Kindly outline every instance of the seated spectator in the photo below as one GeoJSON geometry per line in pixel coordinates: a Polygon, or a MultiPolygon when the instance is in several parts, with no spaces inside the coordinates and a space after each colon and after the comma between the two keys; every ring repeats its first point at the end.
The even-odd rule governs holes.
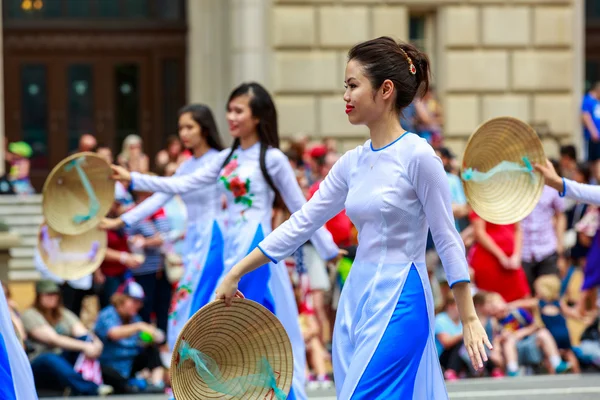
{"type": "Polygon", "coordinates": [[[455,300],[453,296],[449,296],[446,302],[445,312],[438,314],[435,319],[435,340],[441,366],[445,370],[444,377],[450,381],[457,380],[459,373],[467,369],[467,365],[460,354],[463,343],[462,325],[455,300]]]}
{"type": "Polygon", "coordinates": [[[571,365],[561,359],[556,343],[550,332],[545,328],[541,328],[535,323],[532,315],[523,308],[510,307],[499,294],[493,293],[489,295],[491,309],[499,323],[499,329],[500,341],[505,359],[508,376],[519,376],[519,364],[538,365],[542,362],[542,352],[550,364],[550,371],[554,373],[564,373],[571,369],[571,365]]]}
{"type": "Polygon", "coordinates": [[[101,311],[98,316],[95,328],[95,332],[104,344],[104,349],[100,357],[104,381],[114,387],[116,393],[136,393],[142,391],[148,393],[164,393],[164,373],[157,345],[164,340],[164,333],[150,324],[144,322],[139,315],[144,299],[144,292],[141,286],[133,281],[127,281],[111,299],[112,304],[101,311]],[[151,380],[150,384],[142,380],[136,379],[136,373],[148,368],[151,374],[151,380]]]}
{"type": "Polygon", "coordinates": [[[574,373],[580,373],[579,364],[574,352],[571,341],[566,319],[568,317],[581,320],[575,307],[568,305],[565,300],[560,298],[561,288],[561,279],[556,275],[543,275],[535,280],[534,285],[536,294],[536,298],[520,300],[513,302],[508,306],[527,308],[535,312],[539,312],[542,322],[554,339],[561,355],[564,358],[571,364],[574,373]]]}
{"type": "Polygon", "coordinates": [[[93,382],[85,380],[82,375],[74,370],[74,363],[81,352],[90,359],[95,359],[101,354],[103,347],[102,342],[88,331],[75,314],[63,307],[59,286],[51,280],[42,280],[36,283],[36,295],[34,305],[23,313],[22,320],[33,350],[29,355],[37,390],[41,389],[63,391],[70,388],[72,395],[104,395],[112,393],[113,388],[106,385],[99,385],[93,382]]]}

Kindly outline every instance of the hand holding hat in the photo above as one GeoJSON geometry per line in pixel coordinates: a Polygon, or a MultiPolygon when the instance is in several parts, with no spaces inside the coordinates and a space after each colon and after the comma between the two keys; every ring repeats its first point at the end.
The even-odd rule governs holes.
{"type": "Polygon", "coordinates": [[[544,176],[545,184],[552,187],[560,192],[563,190],[563,184],[562,179],[557,173],[554,168],[553,164],[547,159],[545,164],[534,163],[534,168],[538,171],[544,176]]]}
{"type": "Polygon", "coordinates": [[[123,167],[116,165],[112,164],[111,167],[112,172],[111,179],[120,181],[125,182],[131,182],[131,174],[128,170],[123,167]]]}

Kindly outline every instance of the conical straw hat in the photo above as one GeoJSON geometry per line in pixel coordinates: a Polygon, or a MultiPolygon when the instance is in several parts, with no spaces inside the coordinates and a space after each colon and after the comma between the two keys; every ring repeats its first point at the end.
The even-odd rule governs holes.
{"type": "Polygon", "coordinates": [[[488,172],[502,163],[508,162],[515,166],[531,170],[531,163],[545,163],[546,157],[540,140],[534,129],[524,122],[512,117],[498,117],[490,120],[479,126],[469,139],[463,157],[461,176],[463,180],[465,194],[471,207],[483,219],[494,224],[511,224],[519,221],[528,216],[538,203],[544,187],[544,182],[540,173],[536,171],[505,171],[496,173],[482,181],[471,180],[467,178],[466,172],[475,170],[483,173],[488,172]]]}
{"type": "Polygon", "coordinates": [[[100,265],[103,261],[106,253],[107,245],[107,232],[95,227],[79,235],[74,236],[62,235],[55,231],[46,224],[42,224],[38,233],[37,248],[44,263],[50,272],[59,277],[65,280],[73,280],[81,278],[94,272],[100,265]]]}
{"type": "Polygon", "coordinates": [[[293,359],[291,343],[285,330],[277,318],[263,306],[251,300],[234,298],[231,307],[226,307],[223,301],[214,301],[205,306],[193,315],[181,331],[174,348],[170,370],[173,393],[178,400],[217,399],[235,399],[256,400],[286,398],[291,389],[293,374],[293,359]],[[265,380],[256,378],[261,371],[259,364],[268,361],[278,391],[279,397],[264,384],[265,380]],[[184,349],[187,345],[205,361],[205,369],[198,371],[194,362],[184,355],[184,349]],[[218,380],[207,379],[208,370],[211,376],[218,376],[218,380]]]}
{"type": "Polygon", "coordinates": [[[76,235],[84,232],[96,226],[107,213],[114,201],[114,190],[115,184],[111,178],[111,169],[109,164],[95,153],[87,152],[72,155],[60,162],[51,172],[45,182],[43,189],[43,215],[48,224],[54,231],[67,235],[76,235]],[[90,198],[86,185],[87,181],[94,197],[90,198]]]}

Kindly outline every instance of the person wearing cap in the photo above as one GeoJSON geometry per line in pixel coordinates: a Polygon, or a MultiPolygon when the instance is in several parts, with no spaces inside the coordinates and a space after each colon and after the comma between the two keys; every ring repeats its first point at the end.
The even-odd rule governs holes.
{"type": "Polygon", "coordinates": [[[74,370],[74,364],[80,353],[91,359],[97,359],[102,352],[103,348],[102,342],[88,331],[76,315],[62,306],[62,300],[59,286],[51,280],[41,280],[36,283],[36,294],[34,305],[22,313],[22,321],[31,343],[32,351],[29,355],[37,389],[57,390],[62,391],[69,388],[74,395],[104,395],[112,393],[112,387],[85,380],[82,375],[74,370]]]}
{"type": "Polygon", "coordinates": [[[116,394],[135,393],[142,391],[149,393],[162,393],[164,389],[164,373],[157,345],[164,340],[164,333],[153,326],[143,321],[139,314],[144,302],[145,294],[143,288],[132,279],[123,284],[111,299],[111,305],[101,310],[97,318],[94,331],[105,345],[100,359],[104,381],[114,387],[116,394]],[[152,382],[147,387],[135,379],[136,373],[146,368],[152,372],[152,382]]]}
{"type": "Polygon", "coordinates": [[[16,194],[34,194],[35,190],[32,185],[29,178],[30,166],[30,158],[33,152],[31,147],[28,143],[21,141],[8,144],[8,151],[6,154],[6,159],[10,164],[9,179],[16,194]]]}
{"type": "Polygon", "coordinates": [[[10,306],[5,295],[3,284],[0,290],[0,399],[7,400],[37,400],[37,396],[34,378],[32,373],[31,366],[11,320],[11,315],[10,306]]]}

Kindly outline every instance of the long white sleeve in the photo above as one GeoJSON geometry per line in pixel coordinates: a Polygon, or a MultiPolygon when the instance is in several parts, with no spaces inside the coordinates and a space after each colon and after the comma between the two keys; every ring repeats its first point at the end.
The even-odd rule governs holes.
{"type": "Polygon", "coordinates": [[[174,195],[165,193],[154,193],[153,195],[145,200],[141,203],[125,213],[121,217],[122,220],[128,227],[154,214],[159,209],[165,205],[174,195]]]}
{"type": "Polygon", "coordinates": [[[296,178],[288,162],[281,164],[281,168],[273,172],[273,179],[292,215],[289,219],[276,229],[258,245],[262,252],[273,261],[277,262],[293,253],[298,247],[310,239],[317,250],[326,253],[325,259],[330,259],[337,254],[338,249],[329,233],[323,226],[331,218],[343,210],[348,191],[346,175],[350,166],[348,159],[352,156],[352,152],[348,152],[335,164],[312,198],[307,202],[296,182],[296,178]]]}
{"type": "Polygon", "coordinates": [[[600,186],[579,183],[568,179],[564,179],[565,187],[565,191],[564,196],[581,202],[590,204],[595,205],[600,205],[600,186]]]}
{"type": "Polygon", "coordinates": [[[204,185],[214,183],[217,179],[223,163],[231,149],[227,149],[220,152],[218,156],[211,160],[212,162],[188,175],[167,177],[163,177],[151,176],[135,172],[131,172],[131,186],[134,190],[175,194],[182,194],[200,187],[204,185]]]}
{"type": "Polygon", "coordinates": [[[464,243],[455,227],[455,223],[452,211],[450,190],[448,180],[441,161],[430,147],[418,150],[409,164],[408,172],[418,197],[422,205],[433,239],[435,246],[443,265],[450,286],[460,282],[470,281],[466,259],[464,243]]]}

